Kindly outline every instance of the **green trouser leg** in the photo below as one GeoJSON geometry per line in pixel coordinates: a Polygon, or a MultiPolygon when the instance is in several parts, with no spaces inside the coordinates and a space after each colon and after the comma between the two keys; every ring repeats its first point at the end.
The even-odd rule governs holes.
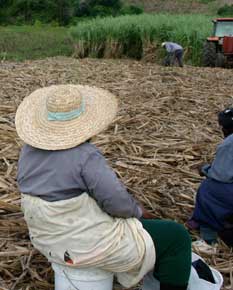
{"type": "Polygon", "coordinates": [[[164,289],[168,289],[168,285],[175,286],[170,289],[186,289],[188,282],[190,274],[191,268],[191,240],[189,235],[186,229],[181,225],[175,222],[166,220],[155,220],[141,219],[144,228],[151,236],[155,246],[156,252],[156,261],[154,269],[154,276],[160,281],[161,285],[164,285],[164,289]]]}

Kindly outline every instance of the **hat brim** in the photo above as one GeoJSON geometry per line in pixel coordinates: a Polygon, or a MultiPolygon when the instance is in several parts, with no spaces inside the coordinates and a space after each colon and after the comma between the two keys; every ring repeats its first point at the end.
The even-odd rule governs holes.
{"type": "Polygon", "coordinates": [[[23,100],[16,113],[15,122],[17,132],[20,138],[26,143],[34,147],[46,150],[60,150],[72,148],[82,143],[96,135],[107,127],[113,120],[117,112],[117,100],[115,96],[109,92],[100,88],[77,85],[66,85],[70,86],[82,95],[85,105],[85,110],[81,115],[74,119],[67,121],[49,121],[46,105],[47,97],[53,90],[57,90],[58,86],[53,86],[39,89],[35,91],[23,100]]]}

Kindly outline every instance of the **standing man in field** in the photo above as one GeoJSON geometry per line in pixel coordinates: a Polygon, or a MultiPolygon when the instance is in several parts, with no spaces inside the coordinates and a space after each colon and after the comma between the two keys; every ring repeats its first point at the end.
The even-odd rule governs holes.
{"type": "Polygon", "coordinates": [[[176,43],[170,42],[164,42],[163,41],[162,46],[165,50],[166,48],[167,54],[164,60],[164,62],[165,66],[169,66],[174,65],[176,59],[180,67],[183,67],[183,47],[180,45],[176,43]]]}

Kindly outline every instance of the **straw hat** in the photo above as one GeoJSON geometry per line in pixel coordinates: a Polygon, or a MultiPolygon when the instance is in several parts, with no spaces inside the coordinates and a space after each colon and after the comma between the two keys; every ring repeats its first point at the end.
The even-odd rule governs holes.
{"type": "Polygon", "coordinates": [[[16,129],[19,136],[24,142],[34,147],[47,150],[58,150],[72,148],[84,142],[106,128],[112,121],[116,115],[117,109],[117,101],[114,95],[105,90],[94,87],[75,85],[55,85],[48,87],[42,88],[35,91],[23,100],[17,110],[15,119],[16,129]]]}
{"type": "Polygon", "coordinates": [[[163,47],[165,47],[166,43],[167,42],[164,42],[160,45],[163,47]]]}

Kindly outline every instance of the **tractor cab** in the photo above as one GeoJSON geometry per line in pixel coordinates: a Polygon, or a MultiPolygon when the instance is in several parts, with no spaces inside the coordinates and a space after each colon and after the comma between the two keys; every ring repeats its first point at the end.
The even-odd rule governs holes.
{"type": "Polygon", "coordinates": [[[213,32],[213,36],[208,37],[204,45],[203,52],[203,57],[202,61],[204,66],[209,66],[213,67],[217,66],[222,67],[230,65],[233,65],[233,18],[218,18],[213,20],[214,25],[213,32]]]}
{"type": "Polygon", "coordinates": [[[214,26],[214,36],[221,38],[225,36],[233,36],[233,18],[220,18],[213,20],[214,26]]]}

